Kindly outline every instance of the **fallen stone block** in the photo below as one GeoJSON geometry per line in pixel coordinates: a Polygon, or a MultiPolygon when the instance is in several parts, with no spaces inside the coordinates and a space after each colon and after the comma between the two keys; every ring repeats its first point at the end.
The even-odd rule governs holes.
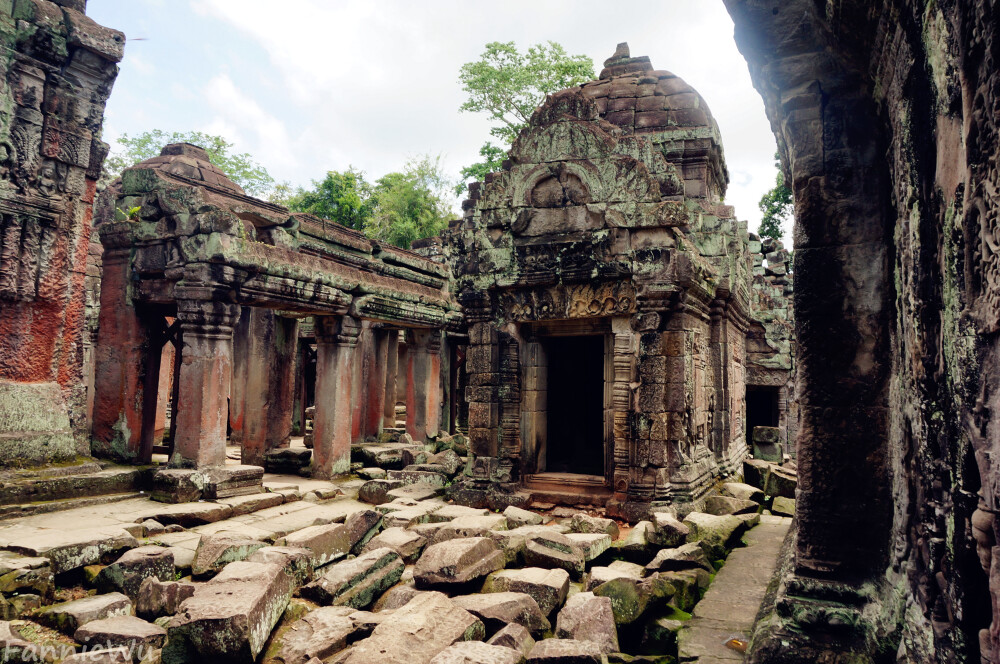
{"type": "Polygon", "coordinates": [[[194,594],[181,604],[178,614],[171,619],[167,627],[168,641],[162,652],[162,664],[177,664],[194,661],[230,661],[253,662],[262,651],[266,641],[286,608],[293,589],[292,581],[280,565],[240,561],[230,563],[212,580],[198,586],[194,594]]]}
{"type": "Polygon", "coordinates": [[[488,644],[508,648],[517,651],[521,657],[526,657],[533,647],[535,642],[529,631],[520,624],[512,623],[503,628],[487,641],[488,644]]]}
{"type": "Polygon", "coordinates": [[[365,553],[356,558],[335,563],[319,578],[301,589],[302,596],[324,605],[348,606],[358,609],[362,609],[372,605],[379,595],[399,581],[404,569],[404,563],[397,553],[386,547],[365,553]]]}
{"type": "Polygon", "coordinates": [[[610,598],[615,621],[619,625],[633,624],[649,609],[653,609],[666,604],[675,592],[675,587],[657,573],[643,579],[620,578],[609,581],[595,588],[592,592],[596,596],[610,598]]]}
{"type": "Polygon", "coordinates": [[[538,636],[551,627],[548,620],[532,597],[526,593],[512,592],[498,592],[494,593],[483,593],[454,597],[453,601],[459,606],[481,619],[489,632],[495,632],[507,625],[513,623],[522,625],[534,635],[538,636]]]}
{"type": "Polygon", "coordinates": [[[715,570],[702,547],[696,542],[692,542],[673,549],[661,549],[654,558],[645,568],[648,574],[698,568],[703,569],[710,573],[714,574],[715,570]]]}
{"type": "Polygon", "coordinates": [[[429,546],[418,561],[414,569],[414,580],[418,588],[427,588],[463,584],[485,576],[492,572],[503,568],[505,562],[503,553],[492,539],[482,537],[450,540],[429,546]]]}
{"type": "Polygon", "coordinates": [[[463,462],[460,456],[454,450],[447,449],[429,456],[426,463],[441,466],[448,477],[454,477],[463,466],[463,462]]]}
{"type": "Polygon", "coordinates": [[[618,538],[619,534],[619,528],[617,523],[611,519],[590,516],[586,514],[580,513],[573,516],[569,525],[571,532],[578,533],[599,533],[609,535],[612,540],[618,538]]]}
{"type": "Polygon", "coordinates": [[[137,597],[135,607],[135,614],[146,620],[154,620],[161,617],[175,615],[182,602],[193,595],[195,590],[195,584],[191,583],[175,581],[161,581],[154,577],[147,577],[141,584],[137,597]]]}
{"type": "Polygon", "coordinates": [[[527,566],[564,569],[576,578],[580,578],[586,569],[586,561],[581,547],[575,542],[566,536],[556,532],[540,533],[528,538],[525,544],[524,559],[527,566]]]}
{"type": "Polygon", "coordinates": [[[343,495],[343,491],[337,487],[323,487],[313,489],[302,495],[302,500],[309,502],[319,502],[333,499],[342,495],[343,495]]]}
{"type": "Polygon", "coordinates": [[[312,581],[314,573],[311,551],[301,548],[281,546],[266,546],[255,551],[247,560],[251,562],[280,564],[292,579],[294,587],[298,588],[312,581]]]}
{"type": "Polygon", "coordinates": [[[485,627],[479,619],[456,605],[444,593],[428,592],[417,596],[405,605],[395,611],[374,628],[371,636],[358,642],[337,656],[328,660],[328,664],[427,664],[441,651],[458,641],[479,641],[485,637],[485,627]]]}
{"type": "Polygon", "coordinates": [[[462,517],[483,517],[490,516],[490,512],[485,509],[480,509],[454,504],[446,505],[435,511],[430,517],[429,522],[447,522],[462,517]]]}
{"type": "Polygon", "coordinates": [[[260,548],[267,546],[265,542],[241,536],[224,533],[203,536],[198,545],[192,566],[192,576],[197,579],[211,577],[232,562],[244,560],[260,548]]]}
{"type": "Polygon", "coordinates": [[[388,497],[388,492],[393,489],[403,486],[403,482],[398,480],[378,479],[373,479],[364,483],[358,490],[358,500],[364,502],[375,505],[378,505],[392,499],[388,497]]]}
{"type": "Polygon", "coordinates": [[[435,484],[421,482],[414,484],[404,485],[394,489],[389,490],[387,495],[391,499],[406,499],[418,501],[428,500],[444,494],[444,488],[435,484]]]}
{"type": "Polygon", "coordinates": [[[449,479],[445,472],[438,472],[434,470],[410,470],[405,468],[402,470],[392,470],[388,471],[388,479],[400,481],[405,485],[420,484],[425,484],[435,487],[443,488],[449,479]]]}
{"type": "Polygon", "coordinates": [[[365,546],[365,551],[386,547],[398,553],[406,564],[411,564],[416,562],[427,543],[427,539],[415,532],[397,527],[385,529],[369,541],[365,546]]]}
{"type": "Polygon", "coordinates": [[[366,468],[362,468],[356,473],[359,477],[365,480],[387,479],[387,470],[377,467],[368,467],[366,468]]]}
{"type": "Polygon", "coordinates": [[[475,537],[487,537],[492,530],[507,530],[507,519],[501,515],[492,514],[483,516],[462,516],[452,519],[436,532],[434,539],[434,544],[452,539],[475,537]]]}
{"type": "Polygon", "coordinates": [[[570,574],[562,568],[552,569],[530,567],[525,569],[502,570],[489,575],[484,583],[483,592],[518,592],[527,594],[534,599],[545,616],[549,616],[565,601],[569,588],[570,574]]]}
{"type": "Polygon", "coordinates": [[[469,641],[453,644],[441,652],[432,659],[430,664],[519,664],[523,659],[522,655],[517,651],[507,648],[475,641],[469,641]]]}
{"type": "Polygon", "coordinates": [[[189,528],[216,522],[233,517],[233,509],[228,505],[211,502],[193,502],[174,505],[164,506],[160,510],[146,514],[143,518],[153,518],[165,524],[177,525],[183,528],[189,528]]]}
{"type": "Polygon", "coordinates": [[[58,630],[68,635],[72,635],[82,626],[90,622],[117,616],[132,615],[134,607],[128,597],[120,593],[109,593],[109,594],[89,596],[84,598],[56,604],[46,607],[37,613],[36,618],[37,622],[58,630]]]}
{"type": "Polygon", "coordinates": [[[266,453],[264,461],[264,467],[267,473],[298,475],[301,470],[308,467],[311,462],[312,454],[311,449],[289,448],[273,450],[266,453]]]}
{"type": "Polygon", "coordinates": [[[585,579],[584,588],[587,591],[591,591],[598,586],[610,580],[621,578],[631,578],[638,579],[642,577],[644,572],[644,567],[640,565],[623,561],[614,561],[608,566],[604,567],[600,566],[592,568],[585,579]]]}
{"type": "Polygon", "coordinates": [[[774,496],[771,508],[771,513],[778,516],[791,517],[795,515],[795,500],[781,496],[774,496]]]}
{"type": "Polygon", "coordinates": [[[264,467],[249,465],[227,465],[212,468],[202,471],[205,477],[203,494],[206,499],[214,500],[236,496],[259,493],[263,491],[263,481],[264,467]]]}
{"type": "Polygon", "coordinates": [[[600,597],[591,592],[581,592],[568,599],[565,605],[559,612],[556,626],[555,637],[590,642],[597,645],[601,651],[607,653],[619,651],[617,628],[612,607],[612,600],[608,597],[600,597]]]}
{"type": "Polygon", "coordinates": [[[660,547],[652,543],[650,538],[654,537],[652,521],[640,521],[621,539],[613,542],[613,547],[626,558],[631,561],[643,564],[649,561],[660,547]]]}
{"type": "Polygon", "coordinates": [[[659,573],[660,578],[670,583],[675,591],[667,603],[684,612],[691,612],[700,598],[700,591],[704,582],[706,588],[710,579],[708,572],[702,569],[691,569],[687,570],[659,573]]]}
{"type": "Polygon", "coordinates": [[[358,554],[383,525],[383,517],[380,511],[369,509],[365,509],[354,512],[347,517],[344,523],[349,532],[352,553],[358,554]]]}
{"type": "Polygon", "coordinates": [[[772,465],[765,480],[764,493],[769,496],[779,496],[791,499],[795,499],[795,492],[797,485],[797,476],[795,472],[782,467],[772,465]]]}
{"type": "Polygon", "coordinates": [[[599,664],[603,661],[601,649],[593,642],[570,639],[553,638],[537,642],[527,658],[527,662],[534,664],[599,664]]]}
{"type": "Polygon", "coordinates": [[[320,607],[308,613],[300,619],[282,627],[273,636],[263,659],[263,664],[306,664],[312,659],[323,660],[343,650],[347,645],[347,641],[357,630],[355,623],[345,612],[345,607],[320,607]]]}
{"type": "Polygon", "coordinates": [[[673,512],[655,512],[652,516],[653,527],[651,533],[647,533],[650,542],[660,547],[674,547],[684,543],[689,533],[689,527],[684,523],[678,520],[673,512]]]}
{"type": "Polygon", "coordinates": [[[284,496],[278,493],[265,492],[263,493],[251,494],[222,499],[218,502],[231,508],[233,517],[249,514],[271,507],[275,507],[284,503],[284,496]]]}
{"type": "Polygon", "coordinates": [[[566,533],[565,537],[575,543],[581,550],[583,554],[585,562],[589,562],[597,558],[611,547],[612,541],[611,536],[605,533],[566,533]]]}
{"type": "Polygon", "coordinates": [[[104,567],[95,579],[95,585],[100,593],[117,592],[123,593],[134,601],[144,580],[151,577],[162,581],[169,581],[174,579],[175,570],[173,553],[168,548],[157,546],[145,546],[128,551],[112,564],[104,567]]]}
{"type": "Polygon", "coordinates": [[[429,591],[418,590],[414,585],[406,583],[400,583],[386,591],[376,602],[372,610],[374,612],[391,611],[399,608],[403,606],[418,595],[429,591]]]}
{"type": "Polygon", "coordinates": [[[726,496],[743,500],[750,500],[759,504],[764,503],[764,494],[762,490],[756,487],[747,484],[735,482],[726,482],[720,488],[720,494],[726,496]]]}
{"type": "Polygon", "coordinates": [[[689,542],[698,542],[705,550],[707,556],[713,561],[725,558],[728,551],[734,547],[748,527],[744,520],[734,515],[718,516],[696,512],[692,512],[685,517],[684,523],[690,530],[687,538],[689,542]]]}
{"type": "Polygon", "coordinates": [[[345,556],[350,552],[352,546],[350,529],[344,524],[328,524],[307,527],[293,532],[275,541],[277,546],[309,549],[312,555],[312,562],[314,569],[327,564],[345,556]]]}
{"type": "Polygon", "coordinates": [[[35,557],[23,556],[10,551],[0,551],[0,592],[3,596],[10,597],[21,594],[36,594],[44,598],[51,598],[55,587],[54,576],[49,558],[43,557],[35,557]]]}
{"type": "Polygon", "coordinates": [[[504,509],[503,514],[508,520],[509,527],[514,528],[525,526],[541,525],[543,518],[538,514],[534,512],[511,505],[504,509]]]}
{"type": "Polygon", "coordinates": [[[766,461],[755,459],[745,459],[743,462],[743,474],[745,483],[758,489],[764,490],[766,479],[772,464],[766,461]]]}
{"type": "Polygon", "coordinates": [[[183,503],[196,501],[202,497],[204,486],[204,479],[202,474],[192,469],[178,469],[162,469],[155,472],[152,479],[150,498],[155,501],[167,503],[183,503]]]}
{"type": "Polygon", "coordinates": [[[86,647],[128,648],[134,655],[136,660],[142,660],[152,655],[152,650],[163,648],[167,633],[162,627],[130,615],[122,615],[89,622],[77,629],[73,636],[74,640],[86,647]]]}
{"type": "Polygon", "coordinates": [[[121,528],[97,528],[93,529],[67,531],[51,529],[19,535],[16,541],[3,545],[11,551],[31,557],[43,557],[48,559],[53,574],[59,574],[90,565],[112,561],[120,556],[124,551],[138,546],[138,540],[121,528]]]}
{"type": "Polygon", "coordinates": [[[738,499],[724,496],[714,495],[705,498],[705,513],[719,516],[751,513],[755,513],[761,506],[754,501],[738,499]]]}

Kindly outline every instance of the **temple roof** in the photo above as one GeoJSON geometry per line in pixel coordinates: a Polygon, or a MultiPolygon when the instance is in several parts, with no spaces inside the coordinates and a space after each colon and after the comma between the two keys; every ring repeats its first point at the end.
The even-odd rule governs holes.
{"type": "Polygon", "coordinates": [[[188,143],[173,143],[164,147],[159,156],[148,159],[137,164],[132,168],[146,168],[160,170],[192,180],[199,181],[236,194],[245,195],[244,190],[230,179],[223,171],[210,162],[206,151],[201,147],[188,143]]]}

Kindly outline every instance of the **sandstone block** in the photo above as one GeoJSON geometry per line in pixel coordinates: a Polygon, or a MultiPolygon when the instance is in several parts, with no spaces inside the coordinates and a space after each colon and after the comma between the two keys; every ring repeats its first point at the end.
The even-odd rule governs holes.
{"type": "Polygon", "coordinates": [[[199,585],[193,595],[182,603],[178,612],[167,625],[168,642],[162,654],[163,664],[171,664],[189,661],[232,661],[253,662],[262,651],[268,637],[284,611],[293,590],[293,582],[280,565],[240,561],[229,564],[209,582],[199,585]]]}
{"type": "Polygon", "coordinates": [[[403,482],[398,480],[378,479],[372,479],[361,486],[358,491],[358,500],[375,505],[381,504],[389,500],[388,493],[391,490],[403,486],[403,482]]]}
{"type": "Polygon", "coordinates": [[[543,521],[541,515],[512,505],[505,508],[503,514],[508,520],[509,527],[515,528],[523,526],[536,525],[540,525],[543,521]]]}
{"type": "Polygon", "coordinates": [[[460,517],[483,517],[490,516],[490,512],[485,509],[478,509],[461,505],[453,504],[451,505],[446,505],[435,511],[429,518],[429,522],[449,522],[460,517]]]}
{"type": "Polygon", "coordinates": [[[555,633],[555,637],[591,642],[597,645],[601,651],[606,653],[619,651],[617,628],[610,598],[596,596],[591,592],[581,592],[568,599],[566,605],[559,611],[555,633]]]}
{"type": "Polygon", "coordinates": [[[460,596],[452,599],[456,604],[481,619],[489,632],[495,632],[512,623],[520,624],[537,636],[550,628],[550,623],[542,613],[536,601],[529,594],[516,592],[496,592],[460,596]]]}
{"type": "Polygon", "coordinates": [[[144,580],[151,577],[162,581],[170,581],[174,579],[174,556],[170,549],[158,546],[145,546],[128,551],[112,564],[103,568],[95,580],[95,585],[101,593],[121,592],[134,601],[144,580]]]}
{"type": "Polygon", "coordinates": [[[312,552],[307,549],[302,548],[279,546],[265,546],[256,551],[246,560],[250,562],[265,563],[273,563],[281,565],[292,580],[295,588],[299,588],[313,579],[314,569],[312,561],[312,552]]]}
{"type": "Polygon", "coordinates": [[[192,566],[192,576],[196,578],[206,578],[215,574],[232,562],[244,560],[267,543],[242,536],[222,533],[203,536],[199,542],[192,566]]]}
{"type": "MultiPolygon", "coordinates": [[[[488,537],[492,530],[507,530],[507,521],[505,516],[494,514],[490,514],[483,516],[462,516],[452,519],[436,532],[433,542],[437,543],[458,538],[481,537],[488,537]]],[[[438,514],[435,512],[432,517],[438,514]]]]}
{"type": "Polygon", "coordinates": [[[457,606],[442,593],[428,592],[414,598],[375,627],[371,635],[327,662],[335,664],[428,664],[439,653],[456,642],[481,640],[485,635],[485,628],[482,622],[473,615],[457,606]]]}
{"type": "Polygon", "coordinates": [[[771,508],[771,512],[775,515],[780,516],[790,517],[794,516],[795,510],[795,500],[780,496],[776,496],[773,500],[771,508]]]}
{"type": "Polygon", "coordinates": [[[521,657],[525,657],[531,650],[535,643],[529,631],[520,624],[512,623],[503,628],[487,641],[488,644],[508,648],[517,651],[521,657]]]}
{"type": "Polygon", "coordinates": [[[679,521],[672,512],[655,512],[652,516],[653,529],[649,538],[652,543],[661,547],[673,547],[682,544],[689,535],[689,526],[679,521]]]}
{"type": "Polygon", "coordinates": [[[113,648],[120,647],[129,648],[141,660],[149,655],[151,650],[162,648],[166,638],[167,631],[159,626],[131,615],[123,615],[89,622],[77,629],[73,639],[85,646],[105,646],[113,648]]]}
{"type": "Polygon", "coordinates": [[[351,514],[346,518],[344,525],[348,529],[352,552],[358,553],[377,532],[383,525],[383,518],[381,512],[370,509],[364,509],[351,514]]]}
{"type": "Polygon", "coordinates": [[[762,490],[756,487],[747,484],[735,482],[729,482],[722,485],[720,489],[720,493],[725,496],[743,500],[750,500],[759,504],[764,502],[764,495],[762,490]]]}
{"type": "Polygon", "coordinates": [[[414,579],[418,587],[427,588],[442,585],[462,584],[485,576],[504,567],[505,561],[502,551],[491,539],[482,537],[450,540],[429,546],[418,561],[414,570],[414,579]]]}
{"type": "Polygon", "coordinates": [[[753,501],[733,498],[724,496],[713,495],[705,498],[705,512],[714,515],[720,515],[755,513],[759,508],[759,504],[753,501]]]}
{"type": "Polygon", "coordinates": [[[528,664],[599,664],[603,661],[602,652],[598,646],[592,642],[567,639],[553,638],[537,642],[527,658],[528,664]]]}
{"type": "Polygon", "coordinates": [[[565,569],[529,568],[499,571],[488,576],[483,588],[483,592],[519,592],[527,594],[535,600],[544,615],[549,616],[565,601],[569,588],[570,575],[565,569]]]}
{"type": "Polygon", "coordinates": [[[597,558],[611,547],[612,540],[610,535],[603,533],[568,533],[564,536],[579,547],[583,554],[585,562],[589,562],[597,558]]]}
{"type": "Polygon", "coordinates": [[[406,564],[411,564],[417,561],[427,542],[426,538],[412,531],[397,527],[393,527],[384,530],[369,541],[365,546],[365,551],[386,547],[396,552],[406,564]]]}
{"type": "Polygon", "coordinates": [[[743,470],[744,482],[749,485],[761,490],[765,489],[765,481],[771,465],[769,462],[755,459],[746,459],[743,463],[743,470]]]}
{"type": "Polygon", "coordinates": [[[664,572],[701,568],[714,575],[715,571],[704,550],[697,542],[692,542],[673,549],[667,548],[661,549],[650,563],[646,565],[647,573],[664,572]]]}
{"type": "Polygon", "coordinates": [[[346,524],[328,524],[311,526],[293,532],[275,541],[276,546],[308,549],[312,555],[312,564],[315,569],[345,556],[350,552],[352,544],[351,539],[351,532],[346,524]]]}
{"type": "Polygon", "coordinates": [[[193,595],[195,590],[195,585],[191,583],[172,581],[161,581],[154,577],[146,577],[140,586],[136,601],[135,608],[136,615],[147,620],[154,620],[160,617],[174,615],[183,601],[193,595]]]}
{"type": "Polygon", "coordinates": [[[116,559],[125,550],[137,547],[138,543],[134,537],[121,528],[96,528],[90,529],[66,531],[51,529],[19,536],[16,542],[5,546],[11,551],[31,557],[43,557],[48,559],[53,574],[58,574],[91,565],[116,559]]]}
{"type": "Polygon", "coordinates": [[[675,587],[658,574],[654,574],[644,579],[622,578],[614,579],[599,586],[592,591],[595,596],[610,598],[615,621],[619,625],[632,624],[637,620],[649,609],[664,605],[675,594],[675,587]]]}
{"type": "Polygon", "coordinates": [[[345,612],[345,607],[320,607],[308,613],[300,619],[283,627],[276,632],[263,659],[263,664],[307,664],[311,659],[323,660],[344,649],[348,640],[357,630],[355,623],[345,612]]]}
{"type": "Polygon", "coordinates": [[[688,542],[698,542],[712,561],[724,558],[728,550],[735,546],[748,526],[741,518],[732,515],[718,516],[696,512],[692,512],[685,517],[684,524],[688,526],[690,530],[688,537],[688,542]]]}
{"type": "Polygon", "coordinates": [[[533,535],[526,541],[524,555],[525,563],[530,566],[565,569],[577,579],[585,572],[586,562],[583,551],[581,546],[566,536],[555,532],[533,535]]]}
{"type": "Polygon", "coordinates": [[[619,535],[619,529],[618,525],[614,520],[605,518],[593,517],[582,513],[574,515],[569,525],[571,532],[578,533],[601,533],[609,535],[612,540],[617,539],[619,535]]]}
{"type": "Polygon", "coordinates": [[[380,548],[363,554],[356,558],[335,563],[319,579],[301,588],[302,596],[322,604],[353,607],[359,610],[372,605],[380,594],[399,581],[404,569],[404,563],[397,553],[387,548],[380,548]]]}
{"type": "Polygon", "coordinates": [[[120,593],[110,593],[102,595],[96,595],[49,606],[41,610],[36,617],[37,621],[71,636],[77,629],[91,621],[124,615],[131,615],[134,607],[128,597],[120,593]]]}
{"type": "Polygon", "coordinates": [[[650,542],[654,535],[654,527],[651,521],[639,521],[623,538],[614,542],[613,546],[626,558],[633,561],[644,563],[648,562],[660,547],[650,542]]]}
{"type": "Polygon", "coordinates": [[[448,647],[433,658],[429,664],[519,664],[523,659],[520,653],[511,649],[495,645],[490,645],[476,641],[467,641],[458,643],[448,647]]]}
{"type": "Polygon", "coordinates": [[[795,472],[778,466],[771,466],[767,475],[763,489],[765,494],[771,496],[779,496],[791,499],[795,499],[795,492],[797,484],[797,478],[795,472]]]}
{"type": "Polygon", "coordinates": [[[585,591],[591,591],[598,586],[613,579],[622,578],[632,578],[637,579],[643,576],[644,568],[640,565],[623,561],[614,561],[608,566],[601,566],[593,567],[588,574],[585,580],[584,587],[585,591]]]}

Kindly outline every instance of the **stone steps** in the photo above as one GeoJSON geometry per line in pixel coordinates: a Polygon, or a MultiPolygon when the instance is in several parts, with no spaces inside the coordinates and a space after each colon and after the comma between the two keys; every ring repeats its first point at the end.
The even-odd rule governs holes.
{"type": "Polygon", "coordinates": [[[26,475],[5,480],[0,488],[0,506],[27,506],[31,503],[51,503],[55,505],[57,501],[130,493],[148,489],[151,485],[153,466],[113,466],[102,469],[96,464],[88,463],[80,467],[86,471],[72,474],[63,474],[64,469],[42,469],[26,475]]]}
{"type": "Polygon", "coordinates": [[[0,506],[0,520],[29,516],[77,508],[114,503],[143,496],[142,492],[129,492],[77,498],[69,498],[21,504],[7,505],[0,506]]]}

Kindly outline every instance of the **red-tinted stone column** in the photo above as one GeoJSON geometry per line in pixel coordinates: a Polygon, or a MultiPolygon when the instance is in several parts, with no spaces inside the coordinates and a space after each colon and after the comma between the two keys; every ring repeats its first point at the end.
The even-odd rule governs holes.
{"type": "Polygon", "coordinates": [[[355,319],[348,317],[316,317],[317,362],[316,379],[313,462],[313,477],[325,479],[349,472],[352,416],[351,405],[352,362],[361,327],[355,319]]]}
{"type": "Polygon", "coordinates": [[[398,346],[399,334],[398,330],[393,329],[388,331],[386,335],[385,364],[385,377],[383,411],[383,428],[395,428],[396,424],[397,383],[398,361],[398,346]]]}
{"type": "Polygon", "coordinates": [[[226,457],[226,427],[232,371],[233,329],[239,314],[238,307],[227,303],[195,300],[180,300],[178,304],[178,318],[181,322],[183,347],[179,378],[176,436],[173,455],[170,461],[173,466],[201,468],[224,465],[226,457]]]}
{"type": "Polygon", "coordinates": [[[248,367],[246,359],[249,355],[251,315],[252,309],[248,307],[242,307],[239,319],[234,329],[233,356],[233,371],[230,394],[229,420],[230,434],[230,443],[235,444],[241,444],[243,438],[245,410],[245,401],[248,367]]]}
{"type": "Polygon", "coordinates": [[[102,284],[95,372],[95,396],[92,430],[92,450],[95,455],[126,461],[137,458],[140,452],[145,378],[147,366],[147,349],[150,343],[149,334],[129,295],[129,265],[130,249],[128,244],[120,245],[116,240],[128,241],[128,237],[105,237],[104,271],[102,284]]]}
{"type": "Polygon", "coordinates": [[[292,434],[296,381],[296,355],[298,348],[298,320],[276,316],[274,320],[274,329],[272,350],[270,354],[271,363],[270,367],[269,398],[266,444],[268,450],[288,445],[292,434]]]}
{"type": "Polygon", "coordinates": [[[374,361],[375,350],[371,325],[370,321],[362,321],[362,327],[354,357],[352,369],[352,442],[360,442],[364,440],[366,433],[365,428],[369,403],[368,394],[368,384],[374,361]]]}
{"type": "Polygon", "coordinates": [[[366,402],[365,417],[362,428],[364,437],[376,437],[381,433],[385,407],[386,388],[388,336],[393,333],[382,329],[373,329],[371,364],[367,369],[366,393],[364,397],[366,402]]]}
{"type": "Polygon", "coordinates": [[[252,308],[249,317],[249,335],[245,355],[234,358],[236,362],[244,365],[246,382],[243,392],[243,428],[241,440],[241,459],[243,464],[263,466],[270,413],[269,391],[272,378],[270,373],[274,336],[274,313],[266,309],[252,308]]]}
{"type": "Polygon", "coordinates": [[[407,417],[406,426],[407,432],[416,441],[422,441],[438,434],[440,418],[441,396],[440,381],[440,331],[412,330],[408,343],[407,390],[407,417]]]}

